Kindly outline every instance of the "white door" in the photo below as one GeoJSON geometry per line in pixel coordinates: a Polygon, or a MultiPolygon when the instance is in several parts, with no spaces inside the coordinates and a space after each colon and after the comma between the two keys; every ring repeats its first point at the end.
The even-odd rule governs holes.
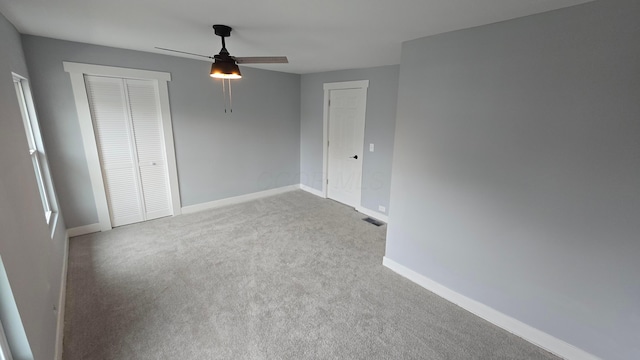
{"type": "Polygon", "coordinates": [[[136,146],[141,185],[144,202],[145,219],[149,220],[161,217],[173,215],[168,177],[168,170],[165,153],[161,118],[157,90],[155,81],[126,79],[126,92],[128,96],[134,136],[136,146]]]}
{"type": "Polygon", "coordinates": [[[155,80],[138,80],[86,75],[85,82],[107,198],[112,226],[119,226],[165,216],[172,215],[167,170],[163,145],[163,138],[158,95],[155,80]]]}
{"type": "Polygon", "coordinates": [[[366,100],[366,88],[356,88],[354,89],[338,89],[329,91],[328,152],[328,172],[327,177],[328,181],[327,196],[332,199],[357,208],[360,206],[361,194],[362,169],[366,100]]]}

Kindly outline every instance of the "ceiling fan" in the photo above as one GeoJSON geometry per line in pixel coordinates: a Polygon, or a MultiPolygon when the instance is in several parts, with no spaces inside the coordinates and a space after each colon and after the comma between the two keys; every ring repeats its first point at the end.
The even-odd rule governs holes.
{"type": "Polygon", "coordinates": [[[264,64],[289,63],[286,56],[252,57],[236,57],[231,55],[226,48],[225,38],[230,36],[232,28],[225,25],[212,25],[216,35],[221,37],[222,44],[222,48],[218,54],[213,56],[209,56],[171,49],[156,47],[156,49],[181,53],[213,59],[214,63],[212,65],[210,76],[214,78],[229,79],[239,79],[242,77],[239,69],[238,64],[264,64]]]}

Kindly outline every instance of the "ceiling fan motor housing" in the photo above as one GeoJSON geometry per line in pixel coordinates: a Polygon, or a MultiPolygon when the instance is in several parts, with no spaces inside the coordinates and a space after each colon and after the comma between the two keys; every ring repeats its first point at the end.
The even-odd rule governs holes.
{"type": "Polygon", "coordinates": [[[225,25],[221,25],[217,24],[219,25],[213,25],[214,31],[217,36],[225,37],[229,37],[232,29],[231,27],[225,25]]]}

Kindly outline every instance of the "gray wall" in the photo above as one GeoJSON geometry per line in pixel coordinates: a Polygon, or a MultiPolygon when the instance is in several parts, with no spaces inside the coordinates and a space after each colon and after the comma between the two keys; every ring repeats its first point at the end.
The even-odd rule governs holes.
{"type": "Polygon", "coordinates": [[[16,95],[13,85],[11,71],[28,78],[28,74],[18,32],[0,13],[0,43],[2,47],[0,54],[0,136],[0,232],[0,265],[4,265],[4,270],[0,268],[0,319],[4,325],[15,360],[29,359],[48,360],[54,358],[56,333],[56,315],[52,309],[58,304],[66,232],[63,225],[64,221],[60,215],[53,239],[44,218],[42,205],[31,160],[28,154],[28,146],[16,95]],[[11,286],[11,292],[7,291],[7,285],[11,286]]]}
{"type": "Polygon", "coordinates": [[[633,359],[640,355],[640,189],[640,2],[633,0],[601,1],[477,28],[409,41],[403,44],[391,194],[391,210],[385,256],[456,291],[605,359],[633,359]]]}
{"type": "Polygon", "coordinates": [[[371,68],[327,72],[302,75],[301,84],[300,163],[300,183],[318,190],[322,190],[323,114],[324,83],[363,80],[369,80],[366,114],[365,129],[362,192],[362,207],[377,211],[380,204],[389,209],[389,198],[392,156],[395,121],[399,70],[398,65],[371,68]],[[369,143],[375,143],[375,152],[369,152],[369,143]]]}
{"type": "Polygon", "coordinates": [[[45,140],[49,145],[50,161],[54,179],[58,187],[60,200],[69,228],[98,222],[69,77],[63,70],[62,62],[66,61],[168,72],[173,76],[169,84],[169,92],[182,206],[191,205],[298,183],[299,179],[300,79],[299,75],[241,67],[244,79],[233,82],[233,114],[224,114],[221,82],[209,78],[210,62],[193,60],[171,56],[23,35],[22,41],[33,83],[33,90],[41,117],[45,140]]]}

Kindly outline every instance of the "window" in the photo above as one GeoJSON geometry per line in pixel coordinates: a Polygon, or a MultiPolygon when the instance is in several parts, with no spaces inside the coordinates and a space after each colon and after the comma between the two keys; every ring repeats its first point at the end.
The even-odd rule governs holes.
{"type": "Polygon", "coordinates": [[[45,217],[46,223],[49,224],[53,232],[55,226],[52,221],[55,217],[56,212],[56,208],[52,184],[42,140],[28,81],[24,78],[16,74],[13,74],[13,81],[21,112],[25,129],[30,156],[32,161],[45,217]]]}
{"type": "Polygon", "coordinates": [[[7,341],[2,324],[0,321],[0,360],[12,360],[12,356],[9,350],[8,342],[7,341]]]}

